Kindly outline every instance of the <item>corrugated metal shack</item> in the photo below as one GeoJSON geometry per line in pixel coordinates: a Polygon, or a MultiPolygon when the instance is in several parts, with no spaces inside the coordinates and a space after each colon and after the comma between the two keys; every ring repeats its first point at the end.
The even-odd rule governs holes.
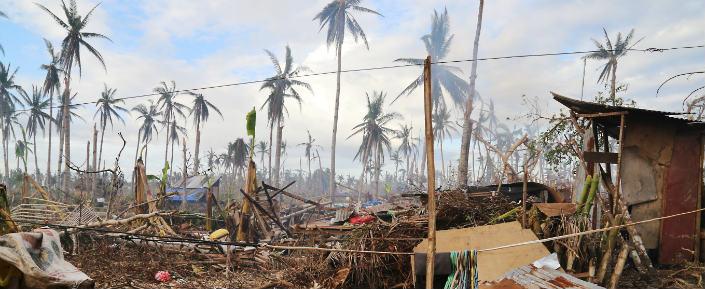
{"type": "MultiPolygon", "coordinates": [[[[680,113],[666,112],[619,106],[612,106],[572,99],[553,93],[554,99],[569,108],[576,118],[585,118],[591,120],[592,131],[588,131],[593,147],[584,148],[583,156],[590,169],[595,164],[606,164],[605,169],[610,173],[611,163],[616,165],[616,171],[607,175],[616,175],[617,194],[628,207],[633,221],[637,221],[672,215],[699,209],[703,206],[703,171],[703,134],[704,124],[686,119],[680,113]],[[610,146],[605,144],[604,139],[612,138],[613,143],[619,143],[619,139],[623,139],[616,152],[610,152],[610,146]]],[[[696,259],[700,254],[702,223],[701,214],[695,213],[639,225],[637,227],[645,246],[660,264],[675,264],[696,259]]]]}

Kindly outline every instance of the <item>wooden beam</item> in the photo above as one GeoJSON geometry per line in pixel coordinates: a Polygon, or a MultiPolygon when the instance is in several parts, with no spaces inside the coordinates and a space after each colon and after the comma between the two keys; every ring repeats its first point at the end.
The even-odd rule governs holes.
{"type": "Polygon", "coordinates": [[[618,162],[618,153],[598,152],[585,151],[584,153],[583,151],[583,157],[586,162],[593,163],[598,163],[617,164],[618,162]]]}
{"type": "Polygon", "coordinates": [[[617,116],[622,116],[628,114],[628,112],[626,111],[620,111],[618,112],[610,112],[600,113],[580,114],[576,114],[577,117],[592,118],[604,117],[617,116]]]}

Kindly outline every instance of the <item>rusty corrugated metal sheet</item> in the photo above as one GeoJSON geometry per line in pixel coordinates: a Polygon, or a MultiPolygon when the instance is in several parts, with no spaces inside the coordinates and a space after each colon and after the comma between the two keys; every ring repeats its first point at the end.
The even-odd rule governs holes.
{"type": "Polygon", "coordinates": [[[505,288],[512,283],[506,281],[513,281],[514,285],[508,287],[515,289],[523,288],[560,289],[566,288],[587,289],[604,289],[604,287],[578,279],[566,273],[550,269],[537,268],[532,265],[525,265],[508,272],[497,281],[480,287],[484,289],[500,288],[505,288]]]}
{"type": "MultiPolygon", "coordinates": [[[[701,155],[702,147],[699,133],[678,131],[675,138],[671,162],[667,172],[667,178],[663,198],[661,215],[666,216],[699,209],[698,203],[701,181],[701,155]]],[[[658,259],[660,264],[675,264],[693,260],[693,254],[687,251],[695,251],[699,230],[697,226],[698,214],[691,214],[663,220],[661,226],[659,253],[658,259]]]]}

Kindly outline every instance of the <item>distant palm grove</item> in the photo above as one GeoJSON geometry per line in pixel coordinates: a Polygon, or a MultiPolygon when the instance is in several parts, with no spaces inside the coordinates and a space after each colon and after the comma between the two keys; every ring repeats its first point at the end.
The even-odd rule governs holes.
{"type": "MultiPolygon", "coordinates": [[[[332,126],[330,135],[312,135],[307,128],[287,126],[288,112],[313,99],[315,88],[302,75],[313,72],[305,64],[296,62],[295,51],[289,46],[265,49],[263,55],[271,60],[270,76],[259,83],[258,106],[258,122],[266,122],[268,131],[257,133],[257,141],[252,143],[248,136],[222,135],[230,140],[224,147],[202,147],[201,134],[208,122],[221,121],[228,111],[223,111],[209,97],[209,90],[189,90],[168,79],[153,84],[152,96],[127,101],[118,86],[114,87],[106,80],[99,95],[85,96],[76,88],[83,74],[96,73],[88,62],[99,64],[110,76],[110,69],[96,44],[119,45],[91,25],[92,16],[100,4],[83,10],[75,0],[58,1],[62,9],[52,10],[41,4],[35,6],[63,32],[63,40],[57,44],[45,39],[35,39],[46,47],[45,62],[40,68],[45,79],[39,83],[20,83],[19,68],[9,60],[0,60],[0,122],[3,164],[0,174],[3,183],[7,184],[15,199],[26,190],[30,179],[48,188],[55,197],[64,200],[78,197],[68,192],[91,192],[91,198],[105,197],[110,185],[110,171],[115,165],[117,155],[104,155],[104,140],[119,140],[127,119],[138,123],[138,131],[125,133],[131,136],[120,157],[133,163],[148,156],[159,156],[160,162],[147,164],[148,173],[158,175],[163,168],[169,183],[174,184],[185,176],[204,174],[221,176],[229,197],[235,197],[245,178],[248,162],[251,158],[257,165],[257,178],[275,186],[283,186],[295,181],[294,189],[307,196],[325,196],[344,193],[352,195],[367,194],[376,197],[409,189],[425,181],[426,165],[422,124],[413,124],[394,109],[397,103],[412,98],[420,102],[423,88],[422,65],[426,55],[413,55],[392,60],[401,64],[418,65],[419,76],[409,80],[406,87],[366,87],[356,96],[341,94],[343,46],[346,42],[360,43],[353,48],[374,51],[374,44],[369,42],[359,15],[383,17],[383,12],[364,7],[361,0],[333,0],[312,17],[320,31],[304,31],[300,33],[319,33],[337,59],[335,95],[315,95],[335,100],[333,108],[325,112],[332,126]],[[360,164],[359,174],[341,174],[336,171],[338,143],[361,138],[354,160],[360,164]],[[339,128],[340,99],[354,98],[366,103],[366,112],[346,112],[346,116],[358,119],[352,128],[339,128]],[[72,126],[81,121],[92,127],[90,140],[72,138],[72,126]],[[284,139],[284,130],[308,131],[304,139],[284,139]],[[94,106],[94,115],[80,115],[78,106],[94,106]],[[72,155],[72,145],[82,148],[87,145],[85,155],[72,155]],[[286,158],[299,158],[299,167],[286,167],[286,158]],[[49,141],[45,151],[39,151],[36,144],[42,140],[49,141]],[[77,103],[79,95],[92,101],[77,103]],[[321,159],[324,154],[330,154],[330,162],[321,159]],[[38,155],[45,156],[46,162],[39,163],[38,155]],[[153,145],[162,138],[164,146],[153,145]]],[[[543,154],[559,149],[549,141],[540,142],[542,134],[537,125],[511,126],[497,117],[492,99],[481,95],[475,88],[478,62],[472,62],[471,75],[465,75],[459,64],[444,63],[453,47],[451,23],[447,10],[434,10],[429,17],[427,33],[418,36],[418,44],[432,60],[432,120],[435,137],[438,183],[444,186],[459,186],[516,181],[519,170],[529,168],[540,182],[557,176],[548,166],[568,168],[570,163],[555,162],[547,163],[543,154]],[[521,152],[501,158],[523,135],[532,140],[521,152]],[[459,160],[448,158],[445,153],[449,145],[461,147],[459,160]]],[[[622,38],[621,34],[613,45],[605,31],[606,48],[595,42],[605,52],[592,54],[587,57],[607,62],[599,78],[610,85],[610,101],[616,103],[617,60],[625,55],[634,31],[622,38]]],[[[126,196],[133,180],[132,167],[121,167],[121,193],[126,196]]],[[[477,28],[472,58],[477,59],[484,1],[480,1],[477,28]]],[[[6,12],[0,11],[0,24],[9,19],[6,12]]],[[[0,54],[5,54],[4,39],[0,35],[0,54]]]]}

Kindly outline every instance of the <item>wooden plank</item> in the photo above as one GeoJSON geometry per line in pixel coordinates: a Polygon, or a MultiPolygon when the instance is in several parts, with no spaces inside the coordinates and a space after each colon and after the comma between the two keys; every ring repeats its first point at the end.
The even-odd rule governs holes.
{"type": "Polygon", "coordinates": [[[577,208],[575,203],[534,203],[533,206],[537,207],[537,209],[547,216],[552,217],[566,215],[570,215],[576,212],[577,208]]]}
{"type": "MultiPolygon", "coordinates": [[[[668,170],[665,190],[663,196],[662,210],[661,215],[666,216],[698,209],[699,192],[701,183],[700,168],[700,155],[702,151],[699,133],[679,131],[676,135],[674,143],[671,164],[668,170]]],[[[661,227],[659,253],[659,264],[679,264],[685,261],[692,261],[692,254],[684,250],[695,251],[697,234],[700,230],[696,228],[697,222],[697,214],[690,214],[674,218],[666,219],[661,222],[661,227]]]]}
{"type": "Polygon", "coordinates": [[[602,163],[617,164],[618,162],[618,153],[598,152],[584,151],[583,156],[586,162],[593,163],[602,163]]]}
{"type": "MultiPolygon", "coordinates": [[[[436,254],[475,249],[479,250],[538,239],[531,229],[522,229],[520,223],[516,221],[501,224],[459,229],[437,231],[436,254]]],[[[550,254],[543,244],[538,243],[529,245],[484,252],[479,252],[478,257],[479,281],[493,281],[507,272],[520,266],[528,264],[550,254]]],[[[424,240],[414,248],[413,252],[421,254],[427,252],[428,240],[424,240]]],[[[415,268],[415,272],[420,272],[425,268],[415,268]]],[[[421,266],[425,262],[418,262],[421,266]]]]}

